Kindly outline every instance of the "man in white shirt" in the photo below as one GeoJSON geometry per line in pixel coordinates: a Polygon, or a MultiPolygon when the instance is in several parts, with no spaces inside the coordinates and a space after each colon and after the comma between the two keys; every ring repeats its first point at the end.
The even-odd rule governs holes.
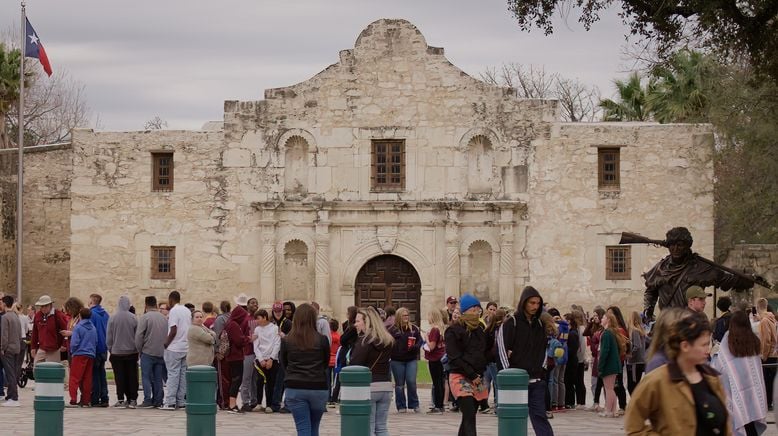
{"type": "Polygon", "coordinates": [[[168,336],[165,342],[164,358],[168,374],[167,387],[164,404],[160,410],[172,410],[185,407],[186,383],[185,377],[186,371],[186,357],[188,350],[187,334],[191,323],[191,311],[180,303],[181,296],[178,291],[172,291],[169,295],[169,305],[172,307],[168,316],[168,336]]]}
{"type": "MultiPolygon", "coordinates": [[[[257,325],[254,330],[254,335],[256,338],[254,341],[254,351],[256,359],[255,363],[261,372],[257,382],[257,403],[261,408],[263,393],[263,384],[267,407],[263,410],[267,413],[279,412],[279,410],[272,410],[274,388],[277,381],[278,356],[280,345],[280,337],[278,333],[278,326],[270,321],[268,312],[264,309],[259,309],[255,314],[257,325]]],[[[280,379],[278,382],[284,383],[280,379]]]]}

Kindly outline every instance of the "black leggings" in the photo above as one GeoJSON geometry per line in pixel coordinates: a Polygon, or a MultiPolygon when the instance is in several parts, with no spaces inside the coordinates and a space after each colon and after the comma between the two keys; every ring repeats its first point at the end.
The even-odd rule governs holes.
{"type": "Polygon", "coordinates": [[[597,377],[597,378],[594,395],[594,403],[599,405],[599,401],[600,397],[603,387],[603,382],[602,377],[597,377]]]}
{"type": "Polygon", "coordinates": [[[627,374],[627,389],[631,397],[633,392],[637,385],[640,381],[645,368],[645,364],[631,364],[626,366],[627,374]]]}
{"type": "Polygon", "coordinates": [[[460,410],[462,416],[458,434],[458,436],[477,436],[476,423],[476,411],[477,407],[476,400],[471,396],[467,396],[465,397],[459,397],[458,399],[460,410]]]}
{"type": "Polygon", "coordinates": [[[626,410],[626,403],[627,405],[626,396],[626,392],[623,381],[623,373],[619,373],[616,377],[615,390],[614,388],[618,401],[618,405],[621,410],[626,410]]]}
{"type": "Polygon", "coordinates": [[[232,398],[236,398],[238,395],[242,381],[243,375],[243,361],[242,360],[238,361],[230,361],[229,363],[231,379],[229,390],[229,396],[232,398]]]}
{"type": "Polygon", "coordinates": [[[441,409],[443,408],[445,384],[443,372],[443,364],[439,361],[429,361],[429,369],[433,385],[433,404],[435,408],[441,409]]]}

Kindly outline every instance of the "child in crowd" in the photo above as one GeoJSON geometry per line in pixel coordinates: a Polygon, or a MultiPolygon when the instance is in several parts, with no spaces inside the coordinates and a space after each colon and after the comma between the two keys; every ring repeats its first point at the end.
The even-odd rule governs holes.
{"type": "Polygon", "coordinates": [[[335,378],[338,375],[335,373],[336,359],[337,353],[341,343],[341,336],[338,331],[339,327],[339,321],[336,319],[330,319],[331,341],[329,366],[328,367],[328,375],[329,399],[328,404],[332,407],[337,403],[337,399],[333,395],[335,383],[335,378]]]}
{"type": "Polygon", "coordinates": [[[69,351],[72,358],[69,380],[69,388],[70,400],[69,407],[78,407],[79,404],[77,400],[78,389],[81,388],[81,407],[90,407],[91,402],[92,382],[92,368],[94,359],[96,354],[97,340],[97,331],[91,321],[91,313],[90,309],[81,307],[79,315],[81,319],[73,330],[70,342],[70,347],[69,351]]]}

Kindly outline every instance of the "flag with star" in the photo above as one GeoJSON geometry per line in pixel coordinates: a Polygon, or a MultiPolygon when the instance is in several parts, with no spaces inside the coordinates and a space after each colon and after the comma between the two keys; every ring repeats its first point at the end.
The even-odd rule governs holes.
{"type": "Polygon", "coordinates": [[[27,18],[25,17],[26,24],[25,43],[25,57],[38,58],[44,70],[48,76],[52,76],[52,70],[45,50],[37,34],[27,18]]]}

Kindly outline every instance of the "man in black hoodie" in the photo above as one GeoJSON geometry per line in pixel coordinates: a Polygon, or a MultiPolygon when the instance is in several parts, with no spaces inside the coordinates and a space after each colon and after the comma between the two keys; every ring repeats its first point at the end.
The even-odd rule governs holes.
{"type": "Polygon", "coordinates": [[[531,422],[536,435],[541,436],[553,436],[553,430],[546,416],[545,406],[546,374],[544,367],[546,356],[547,339],[544,327],[540,318],[543,305],[543,300],[538,291],[530,286],[526,286],[523,291],[515,313],[504,322],[496,338],[499,354],[503,368],[516,368],[526,370],[529,376],[528,395],[528,409],[531,422]]]}

